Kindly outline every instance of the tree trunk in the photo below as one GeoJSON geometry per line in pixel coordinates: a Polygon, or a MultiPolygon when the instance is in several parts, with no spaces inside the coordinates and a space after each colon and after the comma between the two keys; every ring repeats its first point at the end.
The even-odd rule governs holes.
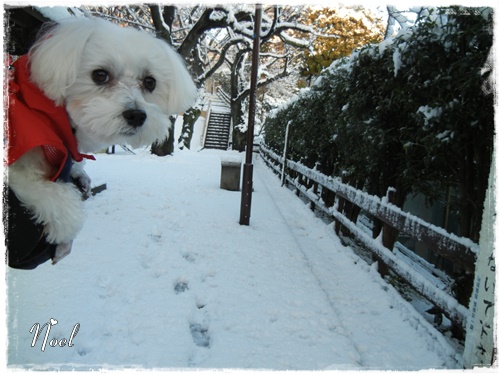
{"type": "Polygon", "coordinates": [[[244,115],[242,110],[240,101],[231,101],[231,112],[233,128],[232,139],[232,146],[233,150],[236,150],[241,152],[245,151],[246,141],[246,131],[242,132],[240,127],[245,124],[244,115]]]}
{"type": "Polygon", "coordinates": [[[201,37],[208,31],[212,29],[222,28],[227,26],[227,21],[223,18],[219,20],[210,18],[214,9],[212,8],[207,8],[203,13],[198,20],[190,29],[177,51],[184,59],[193,61],[192,68],[197,77],[203,74],[203,68],[201,62],[195,52],[201,37]]]}
{"type": "Polygon", "coordinates": [[[190,145],[193,135],[194,125],[200,116],[202,111],[198,108],[191,108],[183,114],[183,125],[181,135],[178,140],[180,144],[180,149],[186,148],[190,149],[190,145]]]}
{"type": "Polygon", "coordinates": [[[177,117],[171,116],[169,117],[171,124],[170,128],[169,126],[168,136],[165,140],[156,142],[152,144],[151,149],[151,153],[159,156],[163,156],[172,155],[174,151],[174,126],[176,118],[177,117]]]}
{"type": "Polygon", "coordinates": [[[158,5],[149,5],[150,10],[153,23],[157,33],[157,37],[164,39],[168,44],[172,45],[171,33],[171,29],[175,16],[175,6],[164,6],[162,11],[158,5]],[[165,25],[168,26],[169,29],[165,28],[165,25]]]}
{"type": "Polygon", "coordinates": [[[233,131],[232,140],[232,149],[242,152],[245,150],[246,138],[246,131],[241,131],[242,127],[245,123],[242,105],[244,99],[242,96],[238,96],[240,92],[240,88],[239,75],[244,63],[247,50],[240,50],[235,57],[235,62],[232,67],[231,72],[231,111],[233,131]]]}
{"type": "MultiPolygon", "coordinates": [[[[172,43],[170,30],[164,27],[166,24],[170,29],[172,26],[175,14],[175,6],[166,6],[162,9],[156,5],[149,5],[153,22],[158,35],[161,38],[171,45],[172,43]]],[[[151,145],[151,153],[160,156],[172,155],[174,151],[174,131],[175,117],[170,116],[171,127],[170,125],[168,136],[165,140],[157,141],[151,145]]]]}

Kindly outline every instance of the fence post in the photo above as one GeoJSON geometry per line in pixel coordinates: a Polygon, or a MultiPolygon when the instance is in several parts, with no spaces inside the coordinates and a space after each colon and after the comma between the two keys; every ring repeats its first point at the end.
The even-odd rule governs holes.
{"type": "MultiPolygon", "coordinates": [[[[382,231],[381,233],[383,246],[392,251],[398,235],[398,231],[387,223],[382,223],[382,231]]],[[[383,260],[376,256],[373,256],[378,263],[378,271],[383,278],[389,274],[389,269],[387,265],[383,261],[383,260]]],[[[395,188],[389,187],[386,193],[386,198],[388,203],[394,203],[394,199],[396,192],[395,188]]]]}
{"type": "Polygon", "coordinates": [[[473,290],[469,305],[469,315],[466,328],[466,335],[463,359],[463,367],[468,369],[478,366],[491,366],[496,359],[495,336],[496,331],[494,321],[495,311],[494,307],[495,301],[495,257],[494,252],[495,232],[495,154],[492,159],[488,187],[485,200],[480,237],[480,249],[476,263],[473,290]]]}
{"type": "MultiPolygon", "coordinates": [[[[313,193],[316,195],[318,195],[318,183],[315,181],[313,181],[313,187],[312,185],[313,193]]],[[[311,199],[310,204],[310,208],[314,213],[316,206],[316,204],[311,199]]]]}
{"type": "MultiPolygon", "coordinates": [[[[335,208],[338,213],[342,215],[342,213],[344,209],[344,205],[346,201],[343,197],[338,197],[338,201],[335,208]]],[[[342,223],[338,220],[339,219],[334,218],[335,224],[335,232],[338,237],[340,234],[340,232],[343,227],[342,223]]]]}
{"type": "Polygon", "coordinates": [[[286,128],[284,145],[283,158],[283,162],[281,178],[281,186],[284,186],[286,179],[285,180],[286,165],[287,155],[288,143],[290,122],[292,122],[290,120],[287,124],[286,128]]]}

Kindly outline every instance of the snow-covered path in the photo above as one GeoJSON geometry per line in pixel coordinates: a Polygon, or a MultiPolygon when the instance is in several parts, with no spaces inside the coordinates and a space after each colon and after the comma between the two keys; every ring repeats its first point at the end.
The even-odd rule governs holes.
{"type": "Polygon", "coordinates": [[[97,162],[89,162],[86,169],[96,184],[107,182],[108,189],[86,202],[87,218],[85,227],[75,242],[72,254],[56,266],[46,264],[33,271],[7,270],[8,299],[8,365],[15,367],[72,369],[128,367],[168,368],[333,369],[364,369],[405,370],[458,367],[460,357],[441,335],[351,250],[341,245],[331,227],[318,220],[292,192],[280,187],[279,180],[257,159],[255,165],[251,226],[239,226],[240,193],[220,190],[220,156],[233,153],[216,151],[193,152],[186,150],[166,158],[153,157],[145,151],[139,154],[97,155],[97,162]],[[35,323],[46,324],[51,318],[58,321],[51,328],[45,349],[41,350],[45,331],[32,348],[33,334],[29,331],[35,323]],[[79,329],[70,346],[51,347],[52,338],[69,340],[76,325],[79,329]]]}

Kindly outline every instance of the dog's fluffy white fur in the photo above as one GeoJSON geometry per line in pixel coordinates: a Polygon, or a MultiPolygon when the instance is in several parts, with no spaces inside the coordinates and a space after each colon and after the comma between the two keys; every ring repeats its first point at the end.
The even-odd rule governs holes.
{"type": "MultiPolygon", "coordinates": [[[[115,144],[128,144],[135,147],[149,144],[166,138],[170,122],[168,116],[187,110],[196,98],[197,90],[181,58],[170,46],[149,34],[132,28],[122,28],[105,20],[84,18],[65,20],[49,30],[47,34],[38,41],[30,51],[31,79],[55,104],[65,106],[75,133],[80,153],[95,152],[115,144]]],[[[23,204],[31,211],[36,222],[44,224],[48,242],[56,244],[70,244],[83,225],[83,216],[81,194],[72,183],[52,182],[47,179],[54,172],[46,161],[42,149],[34,149],[23,156],[8,168],[8,184],[23,204]]],[[[74,163],[71,176],[78,179],[90,190],[90,180],[79,163],[74,163]]]]}

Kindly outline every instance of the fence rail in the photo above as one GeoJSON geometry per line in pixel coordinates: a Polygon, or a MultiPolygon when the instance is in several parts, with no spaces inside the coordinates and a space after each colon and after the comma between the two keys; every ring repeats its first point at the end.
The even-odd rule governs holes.
{"type": "Polygon", "coordinates": [[[465,330],[468,313],[468,308],[462,305],[452,296],[441,289],[423,275],[414,270],[411,266],[398,257],[390,250],[374,239],[340,212],[334,204],[330,206],[325,203],[318,192],[327,190],[353,204],[366,213],[371,215],[417,241],[431,246],[438,254],[458,264],[467,271],[473,272],[474,268],[476,255],[479,250],[479,246],[469,239],[459,237],[403,211],[395,205],[385,202],[384,198],[370,195],[341,182],[339,178],[334,178],[327,176],[293,161],[287,160],[268,149],[265,145],[261,145],[260,153],[263,159],[277,174],[281,175],[282,182],[286,182],[303,194],[311,203],[314,207],[319,209],[344,226],[373,253],[385,263],[392,271],[405,280],[416,290],[436,306],[455,324],[465,330]],[[286,172],[294,171],[294,178],[286,172]]]}

